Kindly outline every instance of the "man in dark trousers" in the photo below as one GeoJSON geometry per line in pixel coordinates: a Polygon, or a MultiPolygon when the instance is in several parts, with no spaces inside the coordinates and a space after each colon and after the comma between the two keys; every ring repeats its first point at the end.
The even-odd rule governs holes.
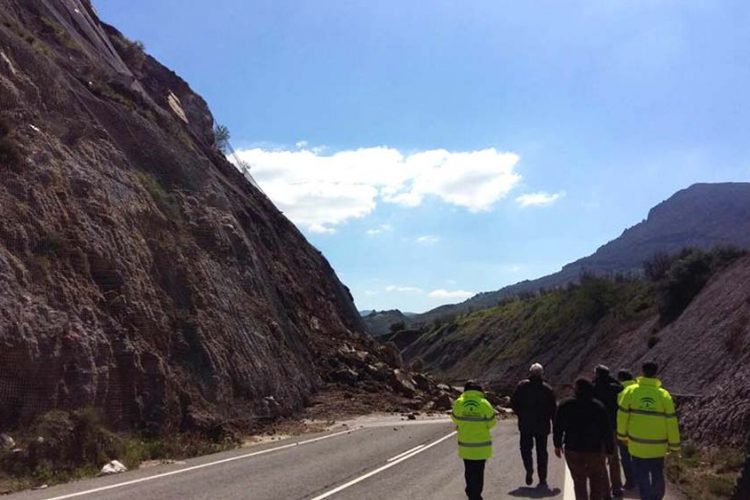
{"type": "Polygon", "coordinates": [[[454,402],[451,417],[458,431],[457,440],[459,455],[464,461],[466,486],[465,492],[469,500],[482,500],[485,463],[492,455],[491,430],[496,424],[495,410],[483,395],[481,386],[469,380],[465,385],[463,394],[454,402]]]}
{"type": "Polygon", "coordinates": [[[578,379],[575,385],[575,397],[562,402],[555,415],[553,439],[556,457],[561,458],[564,450],[565,457],[573,480],[576,500],[600,500],[607,495],[606,485],[605,454],[609,455],[614,452],[614,443],[611,438],[612,434],[609,417],[603,405],[594,398],[594,386],[588,379],[578,379]]]}
{"type": "Polygon", "coordinates": [[[518,418],[518,425],[520,433],[520,450],[526,473],[525,483],[530,486],[533,482],[533,471],[534,473],[532,450],[536,444],[538,477],[540,488],[547,487],[547,467],[548,461],[547,442],[551,429],[551,422],[554,417],[556,408],[556,398],[553,390],[543,379],[544,372],[541,364],[535,362],[529,369],[529,378],[521,381],[518,385],[511,399],[511,405],[518,418]]]}
{"type": "MultiPolygon", "coordinates": [[[[612,432],[612,440],[613,446],[617,442],[616,433],[618,402],[618,397],[624,386],[610,375],[610,371],[608,367],[601,364],[595,368],[594,389],[594,397],[603,404],[608,415],[612,432]]],[[[609,475],[606,471],[604,475],[605,490],[604,499],[608,500],[613,497],[618,498],[623,497],[623,486],[620,471],[620,463],[618,453],[614,453],[607,456],[606,459],[609,475]]]]}

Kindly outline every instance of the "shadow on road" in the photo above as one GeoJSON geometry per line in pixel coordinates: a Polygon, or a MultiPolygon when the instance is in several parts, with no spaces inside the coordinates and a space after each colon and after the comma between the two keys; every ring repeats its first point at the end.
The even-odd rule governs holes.
{"type": "Polygon", "coordinates": [[[561,490],[558,488],[548,489],[550,488],[526,487],[520,487],[507,493],[508,495],[521,498],[530,498],[534,499],[539,498],[547,498],[556,496],[560,494],[561,490]]]}

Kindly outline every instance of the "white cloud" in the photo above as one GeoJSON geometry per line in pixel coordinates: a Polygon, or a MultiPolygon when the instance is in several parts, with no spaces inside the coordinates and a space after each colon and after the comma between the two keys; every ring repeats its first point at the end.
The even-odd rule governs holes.
{"type": "Polygon", "coordinates": [[[378,235],[383,233],[392,231],[393,227],[389,224],[382,224],[374,228],[368,229],[366,232],[367,235],[374,236],[378,235]]]}
{"type": "Polygon", "coordinates": [[[428,295],[429,297],[441,299],[467,299],[477,294],[475,292],[468,291],[462,290],[457,290],[451,291],[443,289],[437,289],[432,291],[428,295]]]}
{"type": "Polygon", "coordinates": [[[416,242],[423,245],[432,245],[437,243],[441,240],[438,236],[432,235],[424,235],[416,238],[416,242]]]}
{"type": "Polygon", "coordinates": [[[551,205],[566,195],[564,191],[552,194],[542,191],[539,192],[529,193],[518,196],[515,201],[522,207],[541,206],[551,205]]]}
{"type": "Polygon", "coordinates": [[[273,201],[292,221],[304,228],[316,232],[333,232],[337,226],[349,220],[363,217],[371,213],[380,201],[411,207],[419,206],[427,197],[434,197],[450,205],[464,208],[472,212],[489,211],[497,201],[506,197],[521,181],[521,176],[515,169],[520,157],[514,153],[498,151],[494,148],[465,152],[452,152],[441,149],[405,154],[394,148],[376,147],[347,150],[327,155],[319,148],[311,148],[301,140],[293,150],[266,149],[259,147],[238,151],[238,158],[251,166],[251,172],[254,178],[273,201]]]}
{"type": "Polygon", "coordinates": [[[385,288],[387,292],[410,293],[422,293],[425,291],[418,287],[408,286],[404,286],[390,285],[385,288]]]}

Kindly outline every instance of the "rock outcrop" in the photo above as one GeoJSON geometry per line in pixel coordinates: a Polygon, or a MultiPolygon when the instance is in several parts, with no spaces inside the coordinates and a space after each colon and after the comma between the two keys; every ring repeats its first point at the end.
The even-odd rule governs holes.
{"type": "Polygon", "coordinates": [[[0,369],[0,429],[18,427],[50,409],[99,408],[115,428],[145,427],[157,431],[210,428],[223,422],[285,414],[303,405],[313,391],[341,367],[339,348],[345,342],[355,351],[370,349],[368,364],[381,363],[377,349],[362,336],[363,326],[350,295],[319,251],[218,151],[213,134],[213,118],[205,102],[184,81],[114,29],[102,23],[86,0],[0,0],[0,369]]]}

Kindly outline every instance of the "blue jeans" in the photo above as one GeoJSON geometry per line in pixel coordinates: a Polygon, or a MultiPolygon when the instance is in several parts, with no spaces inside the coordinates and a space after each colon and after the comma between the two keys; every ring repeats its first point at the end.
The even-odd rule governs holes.
{"type": "Polygon", "coordinates": [[[647,459],[631,456],[631,462],[635,480],[638,486],[640,494],[642,500],[662,500],[665,494],[664,463],[664,458],[651,458],[647,459]]]}
{"type": "Polygon", "coordinates": [[[617,442],[620,454],[622,468],[624,472],[625,480],[625,484],[630,487],[634,486],[636,482],[634,478],[630,453],[629,455],[628,445],[619,441],[617,442]]]}

